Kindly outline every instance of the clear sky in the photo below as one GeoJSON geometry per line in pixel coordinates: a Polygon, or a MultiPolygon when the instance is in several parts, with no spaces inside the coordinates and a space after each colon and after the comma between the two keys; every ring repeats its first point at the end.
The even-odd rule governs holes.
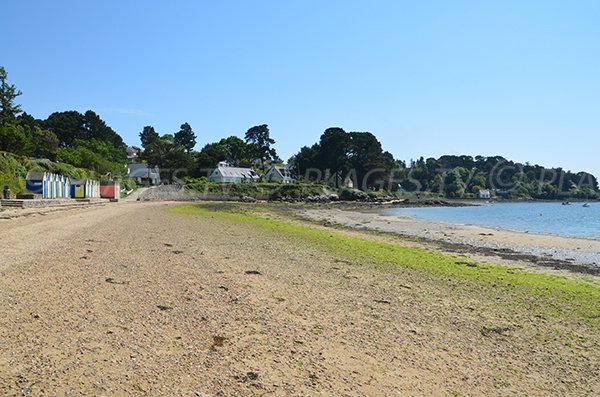
{"type": "Polygon", "coordinates": [[[253,125],[268,123],[282,159],[286,159],[302,146],[314,143],[327,127],[338,126],[350,131],[372,131],[395,157],[406,160],[448,154],[501,155],[514,160],[600,173],[600,1],[484,1],[377,1],[277,0],[227,1],[26,1],[3,1],[0,28],[0,64],[8,70],[9,80],[24,92],[19,99],[23,109],[41,119],[56,111],[93,109],[130,144],[136,144],[143,125],[153,125],[159,133],[174,133],[183,122],[189,122],[199,137],[197,147],[230,135],[242,136],[253,125]]]}

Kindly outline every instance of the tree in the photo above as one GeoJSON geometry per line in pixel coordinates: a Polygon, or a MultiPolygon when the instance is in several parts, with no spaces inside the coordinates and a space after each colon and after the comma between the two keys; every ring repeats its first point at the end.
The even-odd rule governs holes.
{"type": "Polygon", "coordinates": [[[84,125],[84,118],[82,114],[76,111],[66,111],[62,112],[54,112],[45,120],[42,123],[43,128],[51,131],[55,133],[59,139],[61,146],[66,147],[70,146],[76,139],[87,139],[87,134],[84,125]]]}
{"type": "Polygon", "coordinates": [[[346,177],[356,177],[355,186],[364,190],[371,188],[392,188],[392,186],[386,186],[386,182],[392,180],[392,171],[396,166],[396,162],[391,154],[382,150],[381,144],[373,134],[368,132],[347,132],[337,126],[325,130],[321,136],[319,142],[310,147],[305,146],[293,157],[289,161],[292,165],[294,171],[298,177],[302,177],[307,181],[315,182],[324,177],[330,176],[328,183],[338,188],[346,177]]]}
{"type": "Polygon", "coordinates": [[[272,145],[275,144],[275,140],[270,137],[268,125],[265,124],[252,127],[245,133],[245,141],[249,146],[250,153],[256,158],[260,160],[263,173],[266,171],[265,166],[265,161],[274,159],[278,157],[276,152],[272,145]]]}
{"type": "Polygon", "coordinates": [[[235,166],[249,167],[251,163],[249,146],[243,140],[236,136],[232,136],[222,139],[218,142],[206,144],[195,156],[196,169],[195,176],[207,176],[216,166],[221,161],[226,161],[235,166]]]}
{"type": "Polygon", "coordinates": [[[154,127],[150,126],[145,126],[142,131],[139,135],[140,140],[143,148],[146,149],[147,146],[152,143],[156,141],[160,138],[159,134],[155,131],[154,127]]]}
{"type": "Polygon", "coordinates": [[[0,150],[6,151],[18,154],[26,154],[29,148],[31,143],[30,141],[24,132],[22,127],[16,124],[8,123],[0,126],[0,150]]]}
{"type": "Polygon", "coordinates": [[[14,84],[9,84],[7,81],[7,73],[4,67],[0,67],[0,127],[14,121],[17,116],[21,113],[21,106],[14,103],[14,102],[17,97],[22,94],[16,87],[14,84]]]}
{"type": "Polygon", "coordinates": [[[84,114],[74,111],[54,112],[45,120],[39,123],[42,128],[49,130],[55,133],[63,147],[70,147],[75,140],[85,140],[94,139],[108,142],[114,147],[122,151],[125,157],[125,145],[120,135],[105,123],[95,112],[88,110],[84,114]]]}
{"type": "Polygon", "coordinates": [[[317,156],[317,162],[323,170],[329,170],[332,176],[332,185],[338,188],[342,182],[344,177],[349,171],[349,164],[348,157],[350,149],[350,140],[348,134],[341,128],[333,127],[325,130],[325,132],[321,135],[319,145],[319,152],[317,156]]]}
{"type": "Polygon", "coordinates": [[[320,150],[318,142],[310,147],[306,146],[302,147],[299,152],[288,160],[288,164],[291,168],[292,171],[298,179],[302,179],[306,182],[318,182],[321,176],[321,169],[317,162],[317,157],[320,150]]]}
{"type": "Polygon", "coordinates": [[[185,151],[184,147],[176,142],[174,135],[170,134],[166,134],[161,137],[156,133],[152,127],[145,127],[140,136],[145,150],[142,154],[142,158],[146,160],[149,165],[158,167],[161,174],[161,179],[167,180],[171,180],[176,177],[181,177],[189,174],[193,164],[191,155],[185,151]]]}
{"type": "Polygon", "coordinates": [[[115,148],[125,147],[124,143],[121,137],[94,112],[88,109],[83,116],[83,126],[86,132],[88,139],[95,139],[110,142],[115,148]]]}
{"type": "MultiPolygon", "coordinates": [[[[356,186],[364,190],[375,187],[379,183],[380,187],[384,187],[386,180],[389,180],[391,170],[394,166],[394,157],[388,152],[383,152],[381,144],[373,134],[368,132],[348,132],[349,144],[348,159],[351,167],[355,172],[360,185],[356,186]]],[[[421,163],[425,163],[421,157],[421,163]]]]}
{"type": "Polygon", "coordinates": [[[47,158],[51,160],[54,160],[56,156],[56,152],[59,146],[59,141],[57,136],[52,132],[47,130],[43,130],[35,125],[31,130],[31,135],[30,137],[32,149],[31,154],[36,157],[47,158]]]}
{"type": "Polygon", "coordinates": [[[222,161],[227,160],[227,147],[220,142],[213,142],[205,145],[195,157],[195,176],[208,176],[221,160],[222,161]]]}
{"type": "Polygon", "coordinates": [[[175,143],[181,145],[189,154],[196,144],[196,136],[192,129],[190,125],[186,122],[180,126],[180,131],[174,134],[175,143]]]}

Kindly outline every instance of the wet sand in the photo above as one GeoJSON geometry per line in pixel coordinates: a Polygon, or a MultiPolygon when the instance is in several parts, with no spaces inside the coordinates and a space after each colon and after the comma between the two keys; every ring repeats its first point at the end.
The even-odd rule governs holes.
{"type": "Polygon", "coordinates": [[[366,210],[360,211],[331,208],[311,209],[298,209],[298,215],[310,220],[329,223],[361,230],[373,230],[437,242],[447,246],[461,247],[493,256],[521,256],[543,266],[560,267],[593,273],[600,273],[600,240],[518,232],[497,228],[490,228],[472,225],[451,224],[396,216],[384,215],[374,210],[366,210]]]}

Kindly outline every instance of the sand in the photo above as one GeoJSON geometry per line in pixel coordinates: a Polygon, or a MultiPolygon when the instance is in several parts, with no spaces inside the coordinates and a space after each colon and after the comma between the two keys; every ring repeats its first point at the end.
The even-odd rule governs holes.
{"type": "Polygon", "coordinates": [[[465,293],[464,285],[423,276],[401,266],[381,268],[367,263],[356,263],[304,245],[293,238],[220,218],[176,214],[164,211],[174,204],[129,202],[89,208],[0,220],[0,396],[417,396],[592,395],[600,388],[599,345],[566,347],[556,341],[535,344],[539,337],[566,332],[587,332],[581,325],[562,324],[530,313],[516,319],[499,309],[507,297],[493,292],[465,293]],[[506,327],[507,332],[487,332],[491,326],[506,327]]]}
{"type": "Polygon", "coordinates": [[[310,220],[330,223],[358,229],[374,230],[422,239],[446,244],[463,246],[468,251],[476,251],[493,256],[499,256],[504,252],[509,251],[527,256],[534,256],[539,258],[538,264],[567,267],[571,264],[580,265],[591,268],[594,273],[600,272],[600,240],[594,239],[578,238],[510,231],[498,228],[490,228],[472,225],[451,224],[397,216],[383,215],[376,211],[352,211],[334,208],[302,209],[298,211],[301,216],[310,220]]]}

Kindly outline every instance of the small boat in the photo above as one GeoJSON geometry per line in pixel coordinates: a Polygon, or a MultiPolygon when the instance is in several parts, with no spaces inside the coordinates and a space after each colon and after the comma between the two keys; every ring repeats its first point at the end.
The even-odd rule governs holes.
{"type": "Polygon", "coordinates": [[[587,208],[590,207],[590,204],[588,203],[584,203],[583,206],[583,207],[587,208]]]}
{"type": "Polygon", "coordinates": [[[562,202],[562,205],[570,205],[572,204],[568,201],[564,201],[566,202],[562,202]]]}

